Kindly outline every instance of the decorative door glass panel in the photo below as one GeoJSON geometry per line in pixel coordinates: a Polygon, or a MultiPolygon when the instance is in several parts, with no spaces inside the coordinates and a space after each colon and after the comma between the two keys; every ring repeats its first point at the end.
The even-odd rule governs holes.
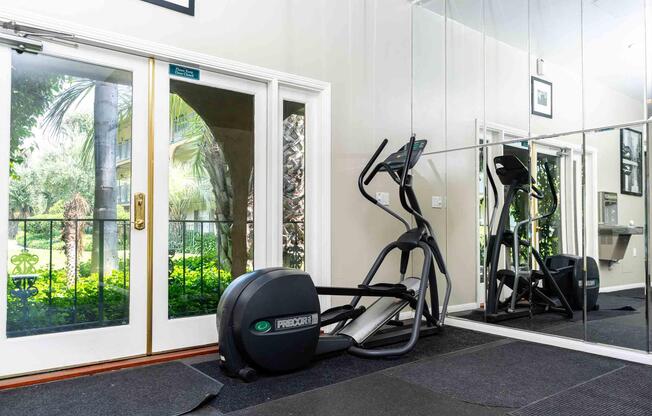
{"type": "Polygon", "coordinates": [[[284,100],[283,105],[283,263],[284,267],[300,269],[305,269],[305,137],[305,104],[284,100]]]}

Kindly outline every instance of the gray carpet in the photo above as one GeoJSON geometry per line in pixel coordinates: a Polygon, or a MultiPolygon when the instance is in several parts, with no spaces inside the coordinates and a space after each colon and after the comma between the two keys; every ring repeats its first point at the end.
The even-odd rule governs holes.
{"type": "Polygon", "coordinates": [[[377,371],[422,359],[436,356],[499,340],[499,337],[447,326],[442,333],[420,339],[413,351],[397,359],[365,359],[343,354],[314,362],[310,367],[293,373],[268,376],[262,375],[260,379],[252,383],[247,383],[224,376],[220,370],[216,361],[211,361],[195,364],[194,367],[224,384],[224,388],[218,397],[211,401],[211,406],[222,412],[226,413],[256,405],[369,374],[377,371]]]}
{"type": "MultiPolygon", "coordinates": [[[[644,322],[645,304],[643,289],[633,289],[624,291],[599,294],[599,310],[588,312],[588,321],[599,321],[607,319],[623,319],[631,317],[640,317],[644,322]]],[[[560,314],[554,313],[535,314],[532,318],[526,317],[502,321],[497,324],[502,326],[539,332],[554,333],[563,328],[577,326],[581,327],[583,320],[582,311],[575,311],[572,319],[568,319],[560,314]]],[[[454,316],[475,321],[484,322],[484,311],[474,310],[455,313],[454,316]]],[[[574,331],[572,335],[565,335],[576,338],[583,339],[583,332],[576,337],[574,331]]],[[[610,323],[604,322],[605,327],[610,323]]]]}
{"type": "Polygon", "coordinates": [[[223,384],[178,361],[150,366],[105,373],[0,392],[0,416],[46,416],[73,415],[96,416],[112,415],[129,416],[156,416],[177,415],[196,407],[210,395],[218,394],[223,384]]]}
{"type": "Polygon", "coordinates": [[[405,381],[425,387],[435,392],[447,395],[462,401],[491,406],[518,408],[623,366],[619,361],[584,353],[522,342],[514,342],[463,354],[426,360],[392,369],[388,369],[385,373],[399,378],[405,381]]]}
{"type": "MultiPolygon", "coordinates": [[[[645,318],[644,314],[621,316],[621,317],[588,322],[587,327],[586,340],[591,342],[604,344],[645,351],[647,350],[647,332],[645,318]]],[[[584,327],[582,323],[546,331],[554,334],[572,338],[583,339],[584,335],[584,327]]]]}
{"type": "Polygon", "coordinates": [[[287,416],[296,415],[329,416],[355,415],[360,416],[399,415],[422,416],[483,416],[504,415],[508,409],[495,408],[462,402],[454,399],[382,374],[376,373],[326,387],[241,410],[228,415],[241,416],[287,416]]]}
{"type": "Polygon", "coordinates": [[[516,416],[546,416],[550,415],[563,416],[647,416],[652,414],[652,399],[650,398],[652,390],[652,367],[627,366],[553,396],[527,406],[510,414],[516,416]]]}

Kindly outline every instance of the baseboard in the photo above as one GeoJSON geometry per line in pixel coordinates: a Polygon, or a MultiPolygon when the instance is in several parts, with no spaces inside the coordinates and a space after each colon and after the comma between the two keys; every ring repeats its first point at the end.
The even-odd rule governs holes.
{"type": "Polygon", "coordinates": [[[467,311],[473,310],[479,308],[479,304],[477,302],[473,302],[471,303],[452,305],[448,306],[448,312],[451,313],[467,311]]]}
{"type": "Polygon", "coordinates": [[[169,352],[161,353],[150,356],[144,356],[87,365],[32,374],[0,379],[0,391],[7,389],[63,380],[83,376],[147,365],[155,364],[203,355],[218,353],[218,345],[212,345],[169,352]]]}
{"type": "MultiPolygon", "coordinates": [[[[462,312],[476,309],[479,307],[479,303],[465,303],[467,304],[448,305],[448,313],[462,312]]],[[[414,310],[408,310],[400,313],[399,319],[412,319],[414,316],[414,310]]],[[[441,312],[442,307],[439,311],[441,312]]]]}
{"type": "Polygon", "coordinates": [[[605,287],[600,287],[599,293],[607,293],[625,290],[632,289],[643,288],[645,287],[645,283],[634,283],[630,284],[621,285],[605,287]]]}

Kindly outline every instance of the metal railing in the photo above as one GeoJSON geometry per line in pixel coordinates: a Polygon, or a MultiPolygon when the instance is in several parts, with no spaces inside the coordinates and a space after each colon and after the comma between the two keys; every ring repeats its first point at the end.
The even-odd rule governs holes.
{"type": "MultiPolygon", "coordinates": [[[[198,220],[169,220],[168,261],[168,293],[169,303],[168,318],[176,318],[208,314],[214,313],[221,295],[228,284],[232,280],[228,244],[222,240],[233,225],[233,221],[219,220],[198,220]],[[190,275],[194,276],[189,283],[190,275]]],[[[246,221],[247,250],[246,269],[253,268],[253,221],[246,221]]]]}
{"type": "Polygon", "coordinates": [[[34,257],[28,274],[17,274],[10,263],[8,279],[13,288],[8,296],[18,298],[20,313],[9,313],[7,325],[7,337],[14,337],[122,324],[128,323],[129,294],[128,287],[129,241],[130,221],[125,219],[59,218],[46,219],[25,218],[8,220],[15,225],[16,241],[23,253],[32,253],[34,257]],[[79,247],[83,242],[83,235],[92,233],[96,241],[97,265],[105,265],[105,247],[107,228],[116,233],[116,251],[117,269],[110,270],[118,272],[118,279],[112,278],[108,288],[113,294],[118,293],[119,305],[109,304],[110,314],[107,318],[106,292],[107,288],[106,275],[109,270],[89,263],[86,268],[89,275],[80,276],[83,262],[79,255],[85,251],[79,247]],[[66,261],[62,268],[56,269],[54,259],[55,251],[64,250],[63,227],[71,227],[74,231],[73,258],[66,261]],[[91,274],[97,274],[97,282],[92,289],[96,291],[95,305],[86,304],[80,305],[80,283],[84,283],[83,296],[87,299],[92,279],[91,274]],[[56,287],[63,286],[64,293],[57,293],[56,287]],[[62,243],[62,248],[55,248],[55,241],[62,243]],[[45,254],[47,260],[39,258],[45,254]],[[72,267],[67,268],[72,259],[72,267]],[[63,277],[67,282],[61,282],[63,277]],[[41,261],[45,261],[44,268],[41,261]]]}
{"type": "MultiPolygon", "coordinates": [[[[15,337],[123,324],[129,323],[129,301],[130,219],[58,218],[25,218],[8,220],[14,225],[12,239],[17,240],[14,255],[27,252],[38,258],[28,279],[9,264],[9,306],[13,310],[8,316],[7,337],[15,337]],[[66,250],[63,231],[65,227],[74,232],[74,248],[67,247],[71,259],[64,263],[66,250]],[[105,251],[106,235],[115,232],[117,244],[113,255],[105,251]],[[115,257],[117,252],[118,263],[106,268],[106,254],[115,257]]],[[[229,233],[234,221],[196,220],[169,220],[168,282],[169,318],[183,317],[214,313],[222,293],[232,278],[228,245],[221,240],[229,233]]],[[[289,221],[282,225],[289,230],[284,243],[284,258],[290,257],[291,267],[303,267],[304,256],[303,237],[304,221],[289,221]]],[[[246,221],[247,249],[246,270],[253,268],[253,221],[246,221]]]]}

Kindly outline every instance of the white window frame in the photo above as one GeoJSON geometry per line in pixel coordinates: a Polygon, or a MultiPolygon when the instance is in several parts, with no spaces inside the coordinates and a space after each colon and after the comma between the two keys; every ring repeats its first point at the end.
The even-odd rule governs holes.
{"type": "MultiPolygon", "coordinates": [[[[281,241],[281,246],[274,252],[278,257],[273,260],[275,264],[282,265],[282,233],[283,211],[282,203],[283,181],[283,101],[291,101],[305,104],[306,123],[305,129],[305,271],[310,274],[316,286],[327,286],[331,285],[330,274],[330,243],[325,241],[321,236],[330,231],[330,195],[321,193],[320,189],[330,189],[330,175],[323,174],[330,169],[330,158],[323,155],[330,155],[330,144],[325,135],[324,127],[325,123],[324,116],[319,94],[305,89],[287,85],[280,85],[277,103],[278,107],[277,119],[279,124],[277,131],[278,139],[272,148],[279,153],[269,152],[274,161],[269,165],[279,167],[278,172],[274,172],[275,177],[274,184],[279,187],[279,191],[274,193],[282,196],[274,199],[280,221],[273,221],[273,225],[280,224],[279,228],[270,232],[270,236],[275,236],[274,240],[281,241]]],[[[322,309],[330,308],[330,296],[320,296],[322,309]]],[[[275,212],[270,208],[270,214],[275,212]]]]}
{"type": "MultiPolygon", "coordinates": [[[[537,145],[537,152],[554,155],[561,151],[569,152],[561,166],[561,175],[566,178],[561,182],[561,187],[558,191],[562,197],[562,202],[560,206],[562,222],[561,226],[562,252],[577,252],[577,255],[581,255],[582,226],[582,208],[581,204],[582,192],[581,187],[575,186],[575,195],[571,194],[573,187],[568,183],[574,173],[577,179],[581,179],[581,169],[582,145],[565,142],[559,139],[547,139],[532,142],[537,145]],[[575,229],[575,233],[569,234],[571,229],[575,229]],[[577,205],[573,207],[573,199],[577,205]]],[[[597,258],[598,251],[597,206],[597,151],[594,147],[586,146],[586,196],[586,235],[595,237],[586,239],[595,243],[585,248],[587,256],[597,258]]],[[[500,142],[505,141],[506,136],[528,138],[526,131],[507,126],[501,124],[476,120],[476,143],[480,145],[480,140],[483,136],[483,129],[499,132],[500,142]]],[[[480,275],[476,280],[476,301],[478,305],[485,301],[484,283],[480,283],[480,275]]],[[[480,271],[480,254],[479,245],[476,245],[476,270],[480,271]]],[[[480,188],[480,183],[476,180],[476,196],[485,191],[480,188]]],[[[476,240],[479,241],[479,219],[476,219],[476,240]]],[[[479,173],[478,157],[475,161],[475,170],[479,173]]],[[[499,201],[502,202],[503,194],[499,192],[499,201]]],[[[479,212],[478,206],[475,212],[479,212]]]]}

